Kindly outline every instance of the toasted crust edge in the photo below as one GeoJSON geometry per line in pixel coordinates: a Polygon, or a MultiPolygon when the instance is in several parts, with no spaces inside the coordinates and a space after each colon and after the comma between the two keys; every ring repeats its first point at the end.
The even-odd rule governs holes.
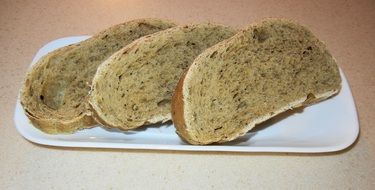
{"type": "Polygon", "coordinates": [[[172,98],[171,106],[172,118],[173,123],[176,129],[176,133],[184,140],[191,144],[201,144],[198,142],[193,140],[188,132],[184,116],[184,105],[183,88],[186,75],[189,69],[187,69],[181,76],[178,82],[173,95],[172,98]]]}

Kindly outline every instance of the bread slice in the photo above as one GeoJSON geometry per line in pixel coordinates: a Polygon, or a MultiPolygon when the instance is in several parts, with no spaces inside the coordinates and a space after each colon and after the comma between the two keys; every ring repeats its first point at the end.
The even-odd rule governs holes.
{"type": "Polygon", "coordinates": [[[105,30],[82,42],[55,50],[40,59],[31,69],[27,74],[25,81],[21,90],[21,102],[26,114],[35,126],[44,132],[52,134],[61,133],[71,133],[79,129],[91,127],[95,123],[91,115],[87,101],[87,97],[92,79],[99,64],[106,59],[112,54],[131,42],[140,37],[160,31],[175,26],[172,22],[153,19],[142,19],[132,21],[117,25],[105,30]]]}
{"type": "Polygon", "coordinates": [[[141,38],[129,45],[112,56],[99,67],[93,81],[92,89],[89,102],[92,107],[96,120],[106,126],[126,130],[136,128],[143,125],[171,120],[170,105],[173,92],[181,74],[203,50],[235,34],[235,30],[229,27],[212,24],[197,24],[192,25],[176,27],[141,38]]]}
{"type": "Polygon", "coordinates": [[[341,80],[338,68],[335,61],[322,42],[317,39],[307,28],[287,20],[275,19],[270,19],[251,26],[232,37],[206,50],[196,58],[185,74],[181,78],[173,96],[172,111],[173,121],[179,135],[188,142],[192,144],[201,144],[220,143],[233,140],[245,134],[257,124],[266,120],[284,111],[323,100],[339,92],[341,85],[341,80]]]}

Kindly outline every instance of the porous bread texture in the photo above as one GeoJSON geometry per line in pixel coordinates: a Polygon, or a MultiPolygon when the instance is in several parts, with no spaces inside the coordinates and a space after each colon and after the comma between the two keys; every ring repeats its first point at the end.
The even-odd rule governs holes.
{"type": "Polygon", "coordinates": [[[42,131],[50,134],[67,133],[71,133],[79,129],[91,127],[95,122],[92,118],[87,99],[92,79],[99,64],[115,52],[140,37],[176,26],[172,22],[155,19],[139,19],[117,25],[105,30],[82,42],[58,49],[41,58],[28,72],[21,91],[21,102],[26,114],[34,125],[42,131]]]}
{"type": "Polygon", "coordinates": [[[186,73],[180,80],[173,98],[172,109],[173,121],[179,135],[188,142],[192,144],[206,144],[227,142],[244,135],[256,125],[284,111],[323,100],[339,92],[341,88],[341,80],[338,68],[335,61],[322,42],[317,39],[307,28],[290,21],[279,19],[269,19],[253,25],[235,35],[231,38],[222,42],[207,50],[197,57],[186,73]]]}
{"type": "Polygon", "coordinates": [[[172,95],[181,74],[203,50],[235,34],[235,30],[226,26],[211,24],[196,24],[191,25],[176,27],[144,37],[130,44],[112,56],[100,66],[94,78],[89,102],[92,107],[96,120],[106,126],[126,130],[136,128],[146,124],[150,124],[167,121],[171,119],[170,106],[172,95]]]}

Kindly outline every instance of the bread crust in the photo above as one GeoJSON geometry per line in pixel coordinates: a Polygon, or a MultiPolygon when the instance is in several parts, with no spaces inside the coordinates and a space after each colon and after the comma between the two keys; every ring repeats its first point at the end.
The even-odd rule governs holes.
{"type": "Polygon", "coordinates": [[[183,91],[183,87],[186,75],[188,70],[186,70],[181,76],[173,95],[172,98],[171,106],[172,118],[173,123],[176,129],[176,133],[189,143],[192,144],[201,144],[198,142],[193,140],[188,132],[184,116],[184,108],[183,91]]]}

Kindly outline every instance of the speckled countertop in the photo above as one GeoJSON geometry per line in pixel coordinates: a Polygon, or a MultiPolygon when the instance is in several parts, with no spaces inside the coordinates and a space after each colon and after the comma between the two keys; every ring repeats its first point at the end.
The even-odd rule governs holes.
{"type": "Polygon", "coordinates": [[[105,0],[75,1],[8,1],[0,2],[0,137],[0,189],[161,189],[289,189],[374,189],[375,185],[375,109],[375,1],[251,1],[135,1],[105,0]],[[25,73],[34,55],[38,49],[51,40],[72,35],[92,34],[114,24],[137,18],[154,17],[171,19],[181,24],[205,21],[211,21],[239,27],[265,17],[284,17],[296,20],[310,28],[321,39],[325,42],[349,80],[356,103],[360,121],[360,136],[356,143],[348,149],[336,153],[320,154],[251,153],[207,153],[164,151],[118,150],[67,148],[56,148],[37,145],[29,142],[20,136],[16,130],[13,120],[13,113],[18,92],[25,73]]]}

